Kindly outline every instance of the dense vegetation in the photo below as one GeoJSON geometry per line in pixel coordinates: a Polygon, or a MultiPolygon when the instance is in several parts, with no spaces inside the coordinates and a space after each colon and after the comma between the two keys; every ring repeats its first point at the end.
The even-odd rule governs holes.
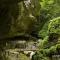
{"type": "MultiPolygon", "coordinates": [[[[60,0],[1,0],[0,3],[0,41],[1,39],[0,44],[0,59],[3,60],[4,60],[2,57],[2,53],[6,48],[6,40],[2,40],[5,38],[7,38],[11,37],[10,38],[15,36],[28,36],[26,35],[31,36],[38,39],[36,40],[39,41],[38,46],[39,51],[36,51],[35,55],[33,56],[32,60],[49,60],[53,57],[51,56],[55,54],[60,54],[60,0]]],[[[24,37],[26,38],[28,37],[24,37]]]]}
{"type": "MultiPolygon", "coordinates": [[[[37,51],[36,55],[33,56],[33,60],[51,60],[53,55],[56,54],[54,55],[59,55],[60,53],[60,42],[59,44],[60,36],[60,22],[59,11],[60,11],[58,7],[60,7],[59,3],[58,2],[60,1],[56,0],[57,1],[53,0],[48,0],[50,1],[46,0],[44,0],[46,1],[42,0],[41,5],[41,10],[42,8],[41,12],[44,14],[40,14],[40,18],[41,16],[40,20],[44,20],[42,22],[42,27],[40,31],[39,32],[39,36],[43,37],[43,40],[40,39],[39,48],[38,46],[39,50],[40,51],[37,51]],[[44,21],[45,19],[45,23],[44,21]],[[42,12],[42,11],[43,11],[44,12],[42,12]],[[43,18],[42,19],[42,17],[43,17],[43,18]]],[[[41,24],[40,23],[40,25],[41,25],[41,24]]]]}
{"type": "Polygon", "coordinates": [[[60,53],[60,17],[56,18],[55,18],[51,20],[50,21],[50,22],[48,26],[48,35],[42,40],[40,40],[39,47],[39,52],[37,51],[36,55],[33,56],[33,60],[41,60],[39,59],[44,60],[51,60],[53,55],[59,55],[60,53]]]}

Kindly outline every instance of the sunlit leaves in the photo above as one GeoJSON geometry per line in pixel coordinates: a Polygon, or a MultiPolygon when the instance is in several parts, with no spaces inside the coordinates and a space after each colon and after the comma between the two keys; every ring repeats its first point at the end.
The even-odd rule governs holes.
{"type": "Polygon", "coordinates": [[[56,17],[58,18],[54,18],[54,19],[50,21],[50,23],[48,27],[49,32],[51,33],[55,33],[60,34],[60,17],[56,17]]]}

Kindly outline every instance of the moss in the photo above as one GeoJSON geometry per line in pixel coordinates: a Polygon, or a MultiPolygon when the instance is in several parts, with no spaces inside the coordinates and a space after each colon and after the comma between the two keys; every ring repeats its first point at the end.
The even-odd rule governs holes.
{"type": "Polygon", "coordinates": [[[21,53],[20,52],[19,57],[20,59],[18,60],[30,60],[29,57],[28,57],[25,55],[21,53]]]}

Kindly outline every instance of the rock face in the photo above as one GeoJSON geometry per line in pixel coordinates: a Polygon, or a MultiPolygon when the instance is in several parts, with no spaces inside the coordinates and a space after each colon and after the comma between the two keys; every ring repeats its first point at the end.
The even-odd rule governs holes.
{"type": "Polygon", "coordinates": [[[31,33],[34,27],[34,26],[36,23],[37,22],[36,17],[38,14],[37,12],[39,12],[37,8],[40,8],[37,6],[41,6],[39,5],[39,1],[37,0],[38,1],[30,0],[25,0],[27,1],[19,2],[18,5],[18,9],[17,13],[18,11],[18,16],[14,24],[12,24],[10,32],[10,35],[14,35],[27,34],[25,33],[30,34],[31,33]],[[34,10],[34,11],[33,12],[33,10],[34,10]]]}
{"type": "Polygon", "coordinates": [[[37,8],[40,8],[39,1],[40,0],[34,1],[36,0],[28,0],[24,1],[20,0],[22,1],[12,0],[6,1],[8,0],[2,0],[4,1],[1,0],[1,1],[0,8],[1,6],[0,13],[0,18],[1,22],[0,23],[0,32],[1,30],[0,35],[2,39],[2,37],[11,36],[18,35],[28,33],[28,34],[31,33],[32,30],[34,25],[36,22],[37,21],[35,17],[38,15],[39,15],[39,10],[41,10],[37,8]],[[38,12],[38,13],[37,14],[37,12],[38,12]]]}
{"type": "Polygon", "coordinates": [[[11,41],[6,43],[7,50],[8,49],[20,49],[19,52],[20,50],[25,51],[32,51],[37,50],[37,41],[32,41],[20,40],[21,41],[17,40],[19,41],[11,41]]]}
{"type": "MultiPolygon", "coordinates": [[[[25,1],[19,0],[1,0],[0,3],[0,21],[1,19],[0,24],[0,39],[3,38],[7,37],[11,37],[19,35],[30,34],[31,32],[34,28],[35,23],[37,22],[36,17],[37,16],[39,15],[39,9],[40,11],[39,7],[40,8],[39,0],[29,0],[25,1]],[[38,12],[38,13],[37,14],[37,12],[38,12]]],[[[0,49],[1,47],[3,51],[5,48],[4,46],[6,46],[6,41],[4,41],[0,43],[2,44],[0,46],[1,46],[0,49]],[[3,45],[4,49],[2,47],[3,45]]]]}

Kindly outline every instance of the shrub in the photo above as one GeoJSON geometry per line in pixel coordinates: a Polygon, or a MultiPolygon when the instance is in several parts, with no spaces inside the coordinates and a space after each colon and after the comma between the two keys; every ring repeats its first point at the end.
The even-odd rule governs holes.
{"type": "Polygon", "coordinates": [[[51,20],[50,21],[49,26],[48,24],[48,29],[50,34],[53,33],[60,34],[60,17],[56,17],[58,18],[55,18],[51,20]]]}

